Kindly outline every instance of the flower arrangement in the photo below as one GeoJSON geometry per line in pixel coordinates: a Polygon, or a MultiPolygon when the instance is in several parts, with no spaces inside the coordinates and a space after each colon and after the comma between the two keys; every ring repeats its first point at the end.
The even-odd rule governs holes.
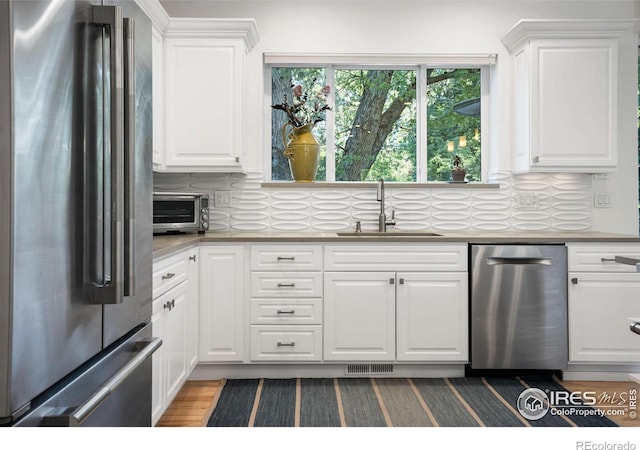
{"type": "Polygon", "coordinates": [[[286,93],[283,103],[270,106],[274,109],[284,111],[290,123],[295,127],[300,127],[307,124],[314,124],[325,120],[325,111],[331,110],[326,101],[327,97],[330,92],[330,87],[328,86],[313,89],[310,96],[310,92],[304,92],[304,87],[300,84],[292,84],[291,89],[292,102],[290,105],[286,93]]]}

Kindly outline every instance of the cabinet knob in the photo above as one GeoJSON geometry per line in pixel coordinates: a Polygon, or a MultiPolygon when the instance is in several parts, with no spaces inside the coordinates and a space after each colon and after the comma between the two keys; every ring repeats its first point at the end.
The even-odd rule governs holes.
{"type": "Polygon", "coordinates": [[[572,278],[571,279],[571,283],[575,285],[578,284],[578,278],[574,278],[576,277],[572,278]]]}
{"type": "Polygon", "coordinates": [[[539,163],[539,158],[540,157],[537,156],[533,157],[533,163],[539,163]]]}
{"type": "Polygon", "coordinates": [[[189,256],[189,261],[191,261],[195,262],[196,260],[196,255],[191,255],[193,256],[189,256]]]}
{"type": "Polygon", "coordinates": [[[400,285],[404,285],[405,283],[405,279],[403,278],[399,278],[399,283],[400,285]]]}
{"type": "Polygon", "coordinates": [[[394,285],[395,283],[395,278],[389,278],[389,284],[394,285]]]}

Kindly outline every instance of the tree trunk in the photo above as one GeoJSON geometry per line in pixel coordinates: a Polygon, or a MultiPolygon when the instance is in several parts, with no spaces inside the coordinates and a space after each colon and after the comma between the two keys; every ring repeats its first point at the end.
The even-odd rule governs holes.
{"type": "MultiPolygon", "coordinates": [[[[391,85],[391,81],[393,74],[393,70],[370,70],[367,75],[367,79],[360,102],[353,121],[350,135],[345,144],[341,166],[336,168],[336,180],[341,181],[360,181],[365,179],[393,128],[405,109],[406,105],[415,99],[416,89],[415,80],[404,95],[393,100],[385,111],[384,108],[391,85]]],[[[428,69],[427,74],[427,84],[439,82],[453,77],[454,71],[444,73],[434,77],[431,76],[433,69],[428,69]]]]}
{"type": "MultiPolygon", "coordinates": [[[[282,128],[288,121],[286,115],[279,110],[275,115],[272,110],[271,150],[272,180],[291,180],[292,178],[289,166],[288,159],[283,155],[285,143],[282,142],[282,128]]],[[[272,79],[272,104],[279,104],[284,102],[285,95],[291,93],[291,77],[280,77],[274,76],[272,79]]],[[[279,69],[281,73],[284,69],[279,69]]]]}

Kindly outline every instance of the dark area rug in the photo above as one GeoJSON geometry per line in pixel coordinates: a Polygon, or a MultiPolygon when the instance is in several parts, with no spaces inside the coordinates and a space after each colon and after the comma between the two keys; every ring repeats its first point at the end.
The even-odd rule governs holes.
{"type": "Polygon", "coordinates": [[[421,378],[334,378],[270,379],[227,379],[223,388],[215,400],[215,404],[207,426],[214,427],[460,427],[616,427],[615,423],[587,405],[574,405],[573,414],[546,402],[547,412],[536,420],[528,420],[518,409],[518,398],[527,388],[537,388],[544,392],[568,392],[565,388],[551,377],[532,376],[508,378],[481,378],[477,377],[432,379],[421,378]]]}

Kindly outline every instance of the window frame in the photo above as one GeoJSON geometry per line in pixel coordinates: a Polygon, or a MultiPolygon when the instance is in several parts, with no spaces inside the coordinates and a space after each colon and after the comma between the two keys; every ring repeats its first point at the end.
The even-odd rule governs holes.
{"type": "MultiPolygon", "coordinates": [[[[333,87],[335,83],[334,75],[335,70],[370,69],[378,69],[385,68],[401,70],[416,70],[416,106],[417,110],[416,125],[417,132],[416,141],[416,180],[406,183],[423,183],[436,182],[427,178],[427,161],[428,157],[427,138],[427,92],[426,77],[427,69],[436,68],[453,68],[480,69],[481,85],[481,166],[481,182],[488,180],[489,118],[490,90],[490,74],[496,59],[496,54],[425,55],[343,54],[299,54],[265,53],[263,58],[264,66],[264,124],[271,124],[272,118],[271,104],[272,100],[272,67],[324,68],[326,72],[326,84],[333,87]]],[[[326,119],[326,182],[335,183],[354,183],[347,181],[335,181],[335,121],[326,119]]],[[[263,148],[267,150],[263,152],[264,158],[264,180],[268,182],[279,182],[272,179],[271,126],[265,126],[263,148]]],[[[335,112],[335,89],[332,88],[326,102],[335,112]]]]}

